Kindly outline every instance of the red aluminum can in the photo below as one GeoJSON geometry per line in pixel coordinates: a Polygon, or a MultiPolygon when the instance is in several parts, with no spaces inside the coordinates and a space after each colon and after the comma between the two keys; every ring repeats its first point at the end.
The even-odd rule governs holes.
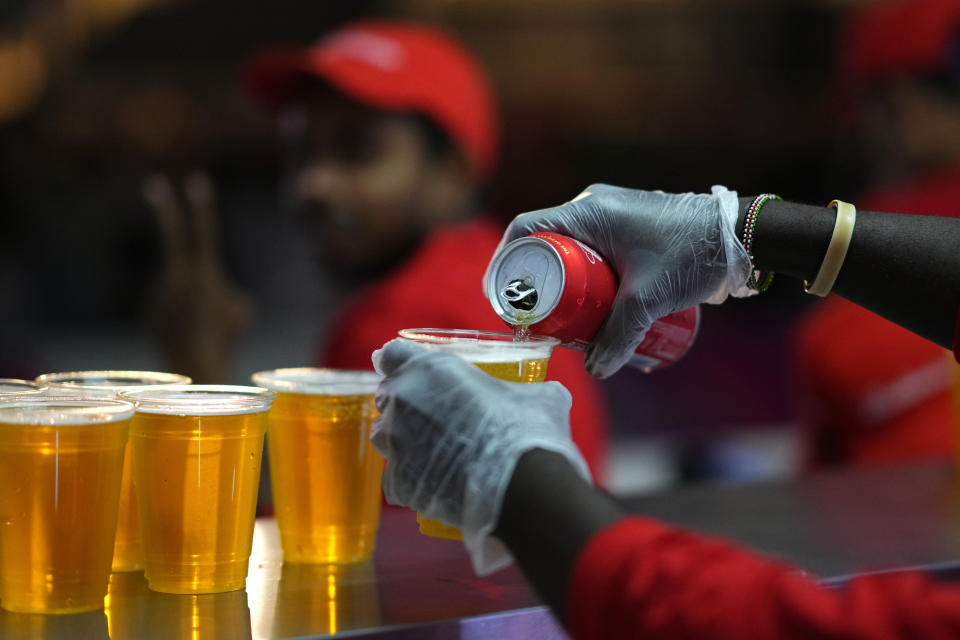
{"type": "MultiPolygon", "coordinates": [[[[530,333],[558,338],[564,346],[584,351],[608,315],[617,290],[617,278],[612,268],[595,250],[572,238],[552,232],[538,232],[508,243],[495,259],[486,284],[486,293],[496,313],[510,326],[528,326],[530,333]]],[[[653,323],[629,364],[645,371],[651,371],[673,363],[687,352],[695,339],[699,326],[700,315],[699,306],[662,317],[653,323]]]]}

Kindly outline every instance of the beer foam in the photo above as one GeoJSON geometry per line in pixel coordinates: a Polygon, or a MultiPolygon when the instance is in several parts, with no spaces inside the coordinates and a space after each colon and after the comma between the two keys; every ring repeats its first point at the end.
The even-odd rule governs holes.
{"type": "Polygon", "coordinates": [[[327,368],[298,368],[280,369],[256,373],[253,377],[254,383],[277,392],[311,395],[366,395],[373,394],[383,377],[376,373],[368,371],[328,369],[327,368]]]}
{"type": "Polygon", "coordinates": [[[36,398],[32,400],[11,400],[0,403],[0,423],[23,425],[52,426],[78,426],[108,423],[130,419],[136,410],[130,402],[115,401],[108,403],[92,403],[84,400],[68,401],[70,400],[36,398]]]}
{"type": "Polygon", "coordinates": [[[555,338],[542,336],[531,336],[525,341],[516,341],[513,333],[457,329],[407,329],[399,332],[400,338],[412,341],[422,347],[452,353],[470,362],[481,363],[516,362],[548,358],[559,341],[555,338]]]}
{"type": "Polygon", "coordinates": [[[190,394],[194,397],[180,398],[168,398],[161,401],[143,400],[138,401],[137,411],[142,413],[183,416],[203,416],[251,414],[269,411],[270,405],[259,401],[253,402],[240,398],[232,398],[213,397],[207,398],[197,397],[198,394],[190,394]]]}
{"type": "Polygon", "coordinates": [[[511,347],[506,347],[503,343],[490,345],[476,341],[467,340],[463,341],[435,342],[417,342],[421,347],[451,353],[471,362],[482,363],[517,362],[531,360],[545,359],[551,355],[554,345],[549,343],[532,343],[528,342],[516,343],[509,343],[511,347]]]}
{"type": "Polygon", "coordinates": [[[142,413],[183,416],[205,416],[251,414],[269,411],[275,393],[264,388],[226,385],[168,385],[132,391],[121,392],[119,397],[137,404],[136,410],[142,413]]]}

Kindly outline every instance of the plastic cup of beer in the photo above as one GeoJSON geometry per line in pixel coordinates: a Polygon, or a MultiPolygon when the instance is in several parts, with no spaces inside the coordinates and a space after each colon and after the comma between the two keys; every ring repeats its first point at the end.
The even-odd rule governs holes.
{"type": "MultiPolygon", "coordinates": [[[[88,396],[114,396],[123,390],[134,390],[154,385],[189,384],[192,380],[186,376],[168,373],[143,371],[91,370],[87,371],[64,372],[44,374],[36,378],[37,385],[48,387],[52,392],[88,396]]],[[[119,510],[112,565],[113,572],[138,571],[143,570],[143,559],[141,538],[132,473],[132,457],[129,439],[124,456],[119,510]]]]}
{"type": "MultiPolygon", "coordinates": [[[[457,329],[416,328],[403,330],[398,333],[401,338],[413,341],[426,348],[452,353],[470,362],[491,376],[511,382],[526,383],[536,383],[545,381],[548,362],[553,350],[559,343],[559,339],[542,336],[529,336],[522,341],[516,341],[514,333],[457,329]]],[[[417,516],[421,533],[434,537],[453,539],[462,539],[460,531],[435,520],[423,518],[418,512],[417,516]]]]}
{"type": "Polygon", "coordinates": [[[130,402],[104,398],[42,395],[0,398],[0,564],[4,568],[0,577],[0,604],[8,611],[23,613],[76,613],[102,609],[107,591],[118,507],[124,449],[134,408],[130,402]]]}
{"type": "Polygon", "coordinates": [[[384,461],[369,443],[371,426],[377,415],[374,394],[381,377],[374,372],[308,368],[292,368],[260,372],[253,375],[253,383],[279,393],[269,413],[268,446],[275,511],[286,563],[354,563],[370,559],[374,548],[381,503],[381,479],[384,461]]]}
{"type": "Polygon", "coordinates": [[[137,402],[137,411],[130,427],[133,474],[143,543],[145,575],[149,588],[157,592],[188,594],[227,592],[244,588],[251,548],[266,418],[275,393],[258,387],[215,385],[174,385],[121,392],[120,397],[137,402]]]}

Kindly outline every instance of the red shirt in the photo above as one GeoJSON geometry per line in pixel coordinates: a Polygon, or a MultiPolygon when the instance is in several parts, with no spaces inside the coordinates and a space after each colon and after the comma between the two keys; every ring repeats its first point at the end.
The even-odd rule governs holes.
{"type": "MultiPolygon", "coordinates": [[[[812,434],[811,463],[867,464],[931,457],[949,458],[954,454],[955,407],[951,387],[955,372],[942,348],[846,300],[832,296],[800,323],[795,344],[799,386],[803,394],[805,421],[812,434]]],[[[960,217],[960,164],[921,181],[867,192],[856,204],[861,210],[960,217]]]]}
{"type": "MultiPolygon", "coordinates": [[[[338,313],[320,360],[325,366],[358,369],[372,369],[370,357],[373,351],[397,336],[399,329],[420,327],[459,328],[503,331],[508,328],[495,313],[484,295],[481,282],[487,266],[501,238],[502,230],[491,221],[478,220],[442,229],[433,233],[407,262],[386,277],[361,291],[338,313]]],[[[571,416],[572,436],[588,463],[595,478],[601,479],[607,444],[607,420],[605,404],[598,383],[584,370],[582,353],[559,347],[554,352],[548,366],[548,379],[561,381],[574,398],[571,416]]]]}
{"type": "Polygon", "coordinates": [[[952,387],[954,369],[944,349],[846,300],[833,297],[821,303],[801,324],[796,338],[798,380],[805,425],[810,432],[812,465],[835,463],[861,465],[922,458],[950,458],[954,451],[954,411],[952,387]]]}
{"type": "Polygon", "coordinates": [[[842,591],[821,587],[791,566],[761,557],[725,541],[698,536],[648,519],[629,516],[594,535],[583,548],[571,573],[567,597],[567,624],[576,640],[657,639],[697,639],[712,640],[764,638],[869,638],[874,640],[960,637],[960,586],[934,584],[919,572],[868,576],[855,579],[842,591]]]}

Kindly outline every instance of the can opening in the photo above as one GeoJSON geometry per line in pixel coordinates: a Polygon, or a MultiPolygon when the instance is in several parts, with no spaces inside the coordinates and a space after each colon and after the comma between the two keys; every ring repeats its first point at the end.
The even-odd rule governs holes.
{"type": "Polygon", "coordinates": [[[565,283],[564,266],[556,247],[542,238],[529,236],[517,239],[507,244],[494,260],[485,286],[488,299],[497,315],[510,326],[537,324],[551,313],[559,302],[565,283]]]}
{"type": "Polygon", "coordinates": [[[529,278],[519,278],[512,281],[505,287],[501,290],[500,295],[513,307],[519,310],[528,311],[532,310],[537,304],[539,296],[537,291],[532,285],[529,278]]]}

